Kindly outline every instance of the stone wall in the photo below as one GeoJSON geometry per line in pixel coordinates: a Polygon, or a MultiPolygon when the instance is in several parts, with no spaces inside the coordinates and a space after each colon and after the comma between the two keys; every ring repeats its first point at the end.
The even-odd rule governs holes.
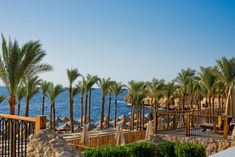
{"type": "Polygon", "coordinates": [[[67,143],[61,136],[57,134],[52,131],[48,130],[43,130],[39,133],[30,135],[29,140],[29,142],[27,148],[27,156],[30,157],[81,157],[83,156],[78,150],[67,143]]]}
{"type": "MultiPolygon", "coordinates": [[[[235,141],[231,142],[233,141],[228,140],[212,138],[202,137],[188,137],[182,136],[164,135],[154,135],[153,137],[152,135],[151,141],[157,144],[158,144],[163,141],[167,141],[178,142],[182,143],[183,142],[195,143],[199,143],[203,145],[206,151],[206,155],[208,156],[214,154],[218,152],[226,149],[231,146],[235,146],[235,141]]],[[[158,150],[159,150],[159,147],[155,148],[158,150]]]]}

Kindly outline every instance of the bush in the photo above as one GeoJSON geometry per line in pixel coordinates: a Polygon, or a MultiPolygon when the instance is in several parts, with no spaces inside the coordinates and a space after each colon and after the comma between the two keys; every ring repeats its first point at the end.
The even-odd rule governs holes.
{"type": "Polygon", "coordinates": [[[137,142],[135,143],[130,144],[123,146],[112,146],[108,147],[92,148],[85,150],[84,154],[85,156],[86,157],[146,157],[144,156],[150,157],[154,157],[155,145],[155,144],[144,142],[137,142]]]}
{"type": "Polygon", "coordinates": [[[175,151],[176,157],[206,157],[205,153],[205,149],[204,149],[203,145],[199,144],[185,143],[181,143],[183,144],[176,144],[175,147],[175,151]]]}
{"type": "Polygon", "coordinates": [[[160,145],[160,153],[161,157],[173,157],[177,156],[175,154],[175,147],[176,143],[168,141],[163,141],[165,142],[161,142],[160,145]]]}

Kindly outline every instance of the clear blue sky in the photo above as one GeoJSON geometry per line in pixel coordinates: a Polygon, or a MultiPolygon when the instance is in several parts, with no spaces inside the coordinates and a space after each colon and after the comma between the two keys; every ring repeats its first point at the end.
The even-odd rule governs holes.
{"type": "Polygon", "coordinates": [[[66,68],[75,67],[79,68],[80,72],[85,75],[88,73],[96,74],[102,77],[110,77],[115,80],[124,82],[125,83],[131,79],[138,80],[152,80],[153,77],[169,80],[174,79],[180,69],[189,67],[197,69],[201,66],[215,65],[215,60],[223,56],[230,58],[235,56],[235,0],[125,0],[40,0],[36,1],[28,0],[2,1],[0,7],[0,31],[5,35],[17,40],[21,43],[31,40],[40,40],[47,53],[47,55],[44,61],[54,66],[54,71],[40,76],[44,79],[67,85],[66,68]]]}

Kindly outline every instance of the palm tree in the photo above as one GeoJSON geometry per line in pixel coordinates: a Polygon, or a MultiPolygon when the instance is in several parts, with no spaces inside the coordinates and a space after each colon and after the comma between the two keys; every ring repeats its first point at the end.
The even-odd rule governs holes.
{"type": "MultiPolygon", "coordinates": [[[[217,62],[218,70],[217,76],[219,77],[219,81],[220,80],[224,83],[225,87],[225,90],[227,98],[227,102],[228,102],[230,95],[231,92],[234,85],[235,75],[235,58],[228,59],[224,57],[220,58],[222,59],[215,61],[217,62]]],[[[228,115],[228,106],[226,106],[226,109],[225,114],[228,115]]],[[[228,105],[228,103],[225,104],[228,105]]]]}
{"type": "Polygon", "coordinates": [[[87,78],[87,87],[86,85],[87,88],[86,89],[89,94],[88,97],[88,123],[90,123],[90,116],[91,106],[91,102],[92,98],[91,100],[92,94],[92,87],[96,82],[97,84],[97,82],[99,79],[97,75],[89,75],[88,73],[87,78]]]}
{"type": "Polygon", "coordinates": [[[83,97],[85,89],[82,82],[78,82],[77,87],[78,91],[80,94],[80,118],[81,128],[83,125],[83,97]]]}
{"type": "Polygon", "coordinates": [[[42,97],[42,115],[44,115],[44,105],[45,107],[44,103],[45,105],[45,100],[47,93],[50,83],[46,81],[41,81],[40,86],[42,97]]]}
{"type": "Polygon", "coordinates": [[[5,100],[5,96],[0,96],[0,103],[1,103],[5,100]]]}
{"type": "Polygon", "coordinates": [[[132,81],[128,82],[128,94],[130,98],[131,104],[131,129],[134,129],[134,119],[135,105],[138,105],[136,104],[138,93],[138,92],[142,91],[145,87],[144,85],[146,84],[143,82],[138,82],[131,80],[132,81]]]}
{"type": "Polygon", "coordinates": [[[53,130],[55,130],[55,101],[57,97],[60,93],[64,92],[66,90],[62,87],[63,86],[59,84],[55,85],[52,83],[50,83],[48,90],[48,95],[50,99],[51,106],[50,111],[50,128],[53,130]]]}
{"type": "Polygon", "coordinates": [[[75,80],[81,75],[78,70],[79,69],[67,69],[67,75],[69,82],[69,89],[68,87],[69,93],[69,104],[70,118],[71,124],[70,129],[71,127],[71,133],[75,132],[74,131],[74,126],[73,111],[73,97],[75,96],[71,95],[74,93],[72,92],[73,88],[72,85],[75,80]]]}
{"type": "Polygon", "coordinates": [[[110,111],[111,107],[112,95],[113,91],[112,90],[112,86],[114,83],[114,81],[111,81],[109,85],[108,91],[109,95],[108,103],[108,107],[107,120],[107,126],[109,129],[110,121],[110,111]]]}
{"type": "Polygon", "coordinates": [[[118,83],[116,82],[115,81],[111,87],[112,90],[114,95],[114,128],[116,128],[117,122],[116,124],[117,118],[117,99],[119,94],[121,93],[122,89],[124,86],[121,82],[118,83]]]}
{"type": "Polygon", "coordinates": [[[26,95],[26,101],[25,116],[28,117],[29,115],[29,105],[30,101],[34,95],[35,96],[39,91],[39,89],[38,85],[39,85],[41,80],[37,77],[39,76],[28,76],[24,82],[25,89],[26,95]]]}
{"type": "Polygon", "coordinates": [[[21,101],[23,98],[23,96],[24,98],[26,94],[25,87],[23,86],[19,86],[17,89],[16,93],[17,97],[18,105],[18,115],[17,113],[18,117],[20,115],[20,111],[21,101]]]}
{"type": "Polygon", "coordinates": [[[98,86],[100,87],[102,96],[101,104],[101,108],[100,123],[100,128],[103,129],[104,113],[105,98],[109,91],[109,88],[112,81],[111,82],[111,78],[106,78],[108,79],[103,78],[101,79],[99,79],[97,83],[98,86]]]}
{"type": "Polygon", "coordinates": [[[188,86],[188,85],[190,81],[191,80],[192,80],[195,74],[195,70],[193,70],[189,68],[185,70],[183,69],[182,68],[180,74],[179,72],[177,77],[176,80],[177,82],[180,86],[181,91],[182,95],[182,110],[184,110],[185,102],[185,98],[187,94],[188,86]]]}
{"type": "Polygon", "coordinates": [[[162,94],[166,102],[167,111],[169,111],[170,103],[170,102],[174,100],[174,93],[176,88],[174,82],[169,82],[164,86],[166,87],[162,90],[162,94]]]}
{"type": "Polygon", "coordinates": [[[146,97],[146,91],[145,93],[144,89],[142,90],[137,93],[136,102],[138,109],[138,113],[137,126],[137,130],[140,129],[142,129],[143,131],[144,125],[144,100],[146,97]]]}
{"type": "Polygon", "coordinates": [[[215,89],[216,82],[217,80],[215,75],[214,74],[214,69],[211,67],[203,68],[205,67],[200,67],[200,70],[199,75],[200,79],[199,83],[201,87],[201,88],[205,89],[207,94],[206,97],[208,98],[209,102],[209,114],[211,114],[211,113],[210,109],[211,111],[212,104],[211,100],[215,93],[215,91],[216,87],[215,89]]]}
{"type": "Polygon", "coordinates": [[[8,91],[9,95],[9,100],[8,98],[9,106],[9,113],[14,116],[15,112],[16,98],[16,94],[17,88],[22,78],[28,74],[34,75],[42,72],[51,71],[52,69],[53,68],[49,65],[40,63],[46,54],[42,49],[42,47],[39,41],[30,41],[26,43],[20,48],[17,41],[12,42],[10,38],[8,44],[3,35],[2,36],[2,56],[0,56],[0,77],[2,81],[5,85],[8,91]]]}
{"type": "Polygon", "coordinates": [[[196,96],[198,96],[199,91],[200,87],[199,83],[199,79],[193,79],[191,80],[190,80],[188,88],[188,93],[190,96],[190,107],[192,110],[193,107],[193,103],[195,99],[196,101],[196,96]]]}

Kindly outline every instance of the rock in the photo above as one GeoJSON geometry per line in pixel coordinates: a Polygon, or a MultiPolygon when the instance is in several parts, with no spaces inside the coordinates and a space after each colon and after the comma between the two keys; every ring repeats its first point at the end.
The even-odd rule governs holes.
{"type": "Polygon", "coordinates": [[[39,133],[30,135],[29,140],[29,142],[27,148],[27,156],[30,157],[83,157],[83,155],[75,148],[67,143],[68,142],[61,137],[61,136],[50,130],[43,130],[39,133]]]}

